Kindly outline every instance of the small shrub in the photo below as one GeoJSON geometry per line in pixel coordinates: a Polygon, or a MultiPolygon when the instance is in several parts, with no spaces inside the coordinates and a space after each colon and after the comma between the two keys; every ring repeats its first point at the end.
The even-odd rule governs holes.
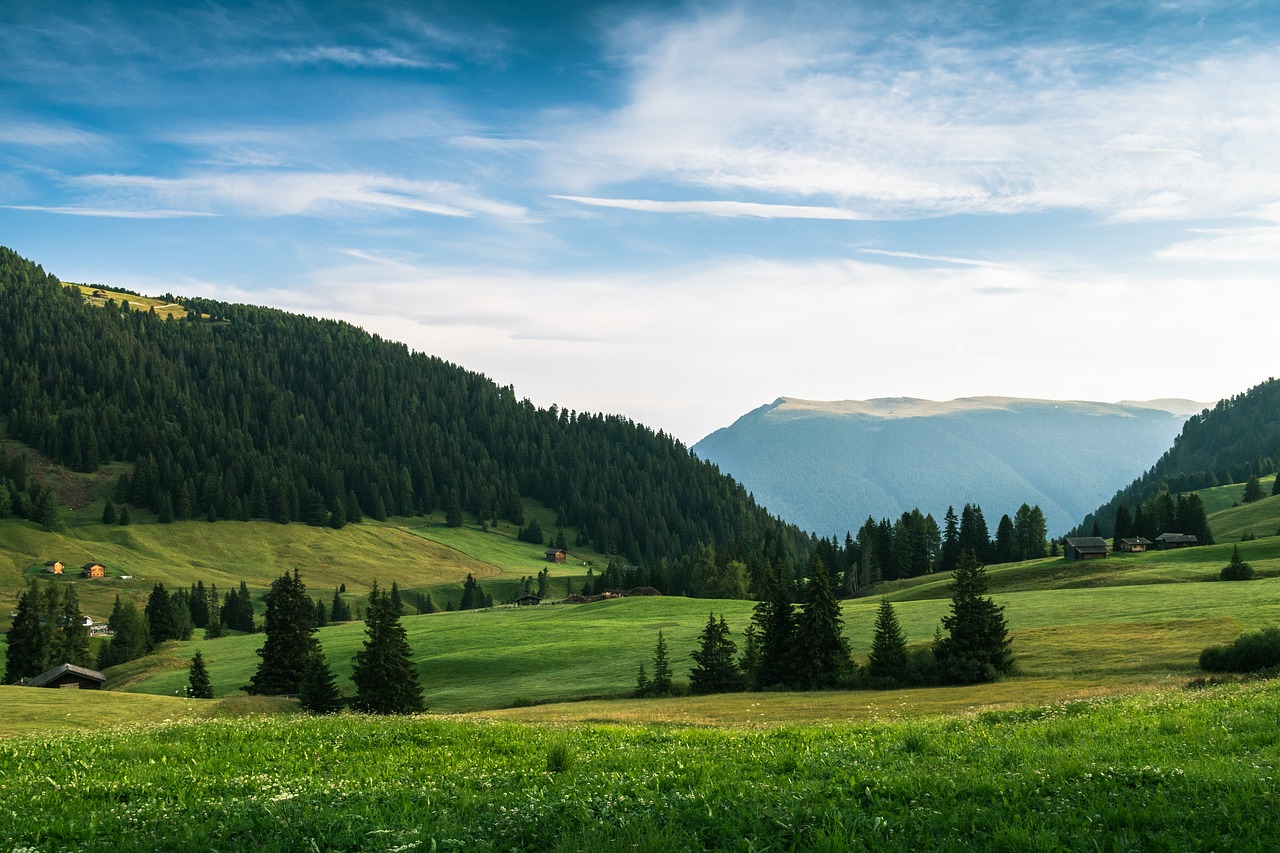
{"type": "Polygon", "coordinates": [[[1241,558],[1238,546],[1233,549],[1233,555],[1228,565],[1221,570],[1220,578],[1226,581],[1249,580],[1255,576],[1252,566],[1241,558]]]}
{"type": "Polygon", "coordinates": [[[1203,650],[1199,659],[1200,668],[1209,672],[1225,672],[1250,673],[1280,667],[1280,628],[1272,627],[1258,632],[1242,634],[1229,646],[1212,646],[1203,650]]]}

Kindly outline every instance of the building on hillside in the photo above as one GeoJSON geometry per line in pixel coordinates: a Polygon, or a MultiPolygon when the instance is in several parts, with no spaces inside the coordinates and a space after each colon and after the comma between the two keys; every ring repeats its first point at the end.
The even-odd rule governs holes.
{"type": "Polygon", "coordinates": [[[1123,538],[1115,541],[1115,550],[1120,552],[1131,553],[1140,553],[1145,552],[1152,547],[1154,543],[1144,537],[1134,537],[1132,538],[1123,538]]]}
{"type": "Polygon", "coordinates": [[[99,563],[93,562],[83,565],[81,572],[81,576],[85,578],[105,578],[105,567],[99,563]]]}
{"type": "Polygon", "coordinates": [[[1156,537],[1155,543],[1158,550],[1164,550],[1188,547],[1199,545],[1196,535],[1177,533],[1163,533],[1156,537]]]}
{"type": "Polygon", "coordinates": [[[545,551],[545,557],[547,562],[564,563],[567,557],[567,552],[563,549],[549,549],[545,551]]]}
{"type": "Polygon", "coordinates": [[[541,600],[538,596],[530,594],[519,597],[515,602],[517,606],[535,606],[540,604],[541,600]]]}
{"type": "Polygon", "coordinates": [[[106,680],[103,673],[68,663],[65,663],[40,675],[18,682],[24,686],[63,689],[101,689],[106,680]]]}
{"type": "Polygon", "coordinates": [[[44,563],[44,572],[51,574],[59,575],[63,574],[65,566],[61,561],[51,560],[44,563]]]}
{"type": "Polygon", "coordinates": [[[1063,553],[1065,558],[1079,560],[1098,559],[1105,558],[1108,553],[1106,541],[1100,537],[1070,537],[1065,539],[1063,553]]]}

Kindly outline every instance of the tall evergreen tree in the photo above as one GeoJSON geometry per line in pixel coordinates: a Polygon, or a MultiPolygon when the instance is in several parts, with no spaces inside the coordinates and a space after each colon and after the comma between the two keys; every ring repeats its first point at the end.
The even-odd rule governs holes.
{"type": "Polygon", "coordinates": [[[47,637],[41,622],[41,596],[33,580],[20,594],[7,638],[8,643],[6,660],[5,683],[9,684],[41,674],[47,669],[47,637]]]}
{"type": "Polygon", "coordinates": [[[352,678],[357,690],[352,706],[358,710],[370,713],[387,714],[417,713],[425,709],[424,696],[405,631],[391,604],[388,594],[379,590],[375,581],[365,616],[366,642],[353,661],[352,678]]]}
{"type": "Polygon", "coordinates": [[[1263,498],[1264,494],[1259,479],[1256,475],[1251,475],[1247,480],[1242,498],[1242,503],[1250,503],[1255,502],[1263,498]]]}
{"type": "Polygon", "coordinates": [[[1014,562],[1021,559],[1015,543],[1013,520],[1005,513],[998,522],[994,548],[993,562],[1000,563],[1014,562]]]}
{"type": "Polygon", "coordinates": [[[691,654],[695,664],[690,674],[690,687],[693,693],[703,694],[733,692],[741,688],[741,676],[735,661],[736,646],[729,638],[729,629],[722,615],[718,621],[712,613],[699,639],[699,647],[691,654]]]}
{"type": "Polygon", "coordinates": [[[404,616],[404,610],[403,601],[396,581],[393,580],[390,590],[389,596],[391,605],[396,615],[399,616],[404,616]]]}
{"type": "Polygon", "coordinates": [[[1123,503],[1119,503],[1116,508],[1115,518],[1113,532],[1114,541],[1118,543],[1122,539],[1135,537],[1134,522],[1128,506],[1123,503]]]}
{"type": "Polygon", "coordinates": [[[763,689],[790,683],[797,663],[795,639],[796,633],[794,609],[788,587],[779,577],[777,569],[770,564],[766,569],[762,585],[761,598],[754,608],[752,620],[758,632],[760,647],[760,660],[753,689],[763,689]]]}
{"type": "Polygon", "coordinates": [[[663,631],[659,630],[654,655],[653,677],[650,681],[650,690],[653,695],[663,696],[671,693],[673,686],[673,677],[663,631]]]}
{"type": "Polygon", "coordinates": [[[317,648],[314,608],[296,567],[292,575],[286,573],[276,580],[264,598],[266,609],[264,624],[265,642],[257,652],[261,659],[258,669],[243,689],[248,693],[262,695],[296,694],[299,689],[303,670],[309,655],[317,648]]]}
{"type": "Polygon", "coordinates": [[[960,550],[959,537],[959,525],[957,517],[952,506],[948,506],[944,521],[944,528],[939,567],[939,571],[948,572],[953,570],[957,564],[960,550]]]}
{"type": "Polygon", "coordinates": [[[905,676],[907,665],[907,640],[890,602],[886,599],[882,599],[879,607],[868,665],[868,674],[878,678],[900,680],[905,676]]]}
{"type": "Polygon", "coordinates": [[[74,585],[67,585],[63,592],[61,603],[55,618],[55,627],[51,635],[52,640],[48,660],[51,666],[68,663],[80,666],[90,666],[93,662],[89,639],[89,631],[80,608],[74,585]]]}
{"type": "Polygon", "coordinates": [[[188,697],[199,699],[210,699],[215,698],[209,674],[201,651],[197,650],[190,663],[187,693],[188,697]]]}
{"type": "Polygon", "coordinates": [[[331,622],[338,623],[347,622],[352,620],[352,616],[350,608],[346,601],[342,598],[338,589],[335,589],[329,611],[329,618],[331,622]]]}
{"type": "Polygon", "coordinates": [[[303,671],[299,692],[299,702],[302,709],[312,714],[330,714],[338,712],[342,706],[342,696],[333,673],[321,649],[319,647],[309,656],[303,671]]]}
{"type": "Polygon", "coordinates": [[[111,639],[100,648],[97,665],[100,670],[143,657],[147,652],[150,640],[146,620],[132,601],[122,601],[117,594],[108,623],[111,639]]]}
{"type": "Polygon", "coordinates": [[[144,612],[146,618],[151,646],[156,646],[163,642],[180,637],[180,629],[169,593],[162,583],[155,583],[149,596],[144,612]]]}
{"type": "Polygon", "coordinates": [[[965,551],[954,574],[951,589],[951,613],[941,621],[950,635],[939,639],[935,645],[935,653],[946,679],[961,683],[994,680],[1010,668],[1012,661],[1011,648],[1002,608],[983,595],[987,592],[987,578],[984,568],[972,552],[965,551]]]}
{"type": "Polygon", "coordinates": [[[836,686],[852,665],[848,647],[842,633],[843,622],[830,575],[821,560],[815,557],[811,562],[802,605],[796,623],[797,666],[795,672],[795,684],[806,689],[822,689],[836,686]]]}

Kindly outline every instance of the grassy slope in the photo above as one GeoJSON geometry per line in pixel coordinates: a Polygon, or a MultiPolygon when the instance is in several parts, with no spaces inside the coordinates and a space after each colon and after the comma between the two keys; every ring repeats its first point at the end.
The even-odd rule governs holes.
{"type": "MultiPolygon", "coordinates": [[[[972,698],[952,691],[901,692],[877,699],[866,694],[833,694],[819,704],[808,698],[755,697],[783,720],[797,713],[831,720],[875,716],[891,704],[918,713],[981,700],[1003,702],[1016,695],[1038,702],[1192,676],[1199,651],[1206,645],[1226,642],[1242,631],[1280,622],[1280,538],[1270,537],[1240,544],[1261,578],[1249,584],[1222,584],[1215,576],[1229,558],[1232,544],[1079,563],[1053,558],[990,568],[991,592],[1006,609],[1021,676],[1007,687],[978,689],[972,698]],[[810,709],[787,710],[793,701],[810,709]]],[[[387,525],[363,524],[335,531],[260,523],[188,523],[107,528],[87,523],[53,535],[13,521],[0,524],[1,558],[32,566],[52,542],[99,548],[113,542],[128,566],[144,566],[135,591],[144,593],[154,579],[183,584],[196,577],[225,586],[245,575],[261,585],[297,564],[313,594],[325,595],[341,581],[356,594],[365,590],[363,578],[398,579],[403,589],[430,588],[440,604],[460,590],[460,577],[471,570],[500,601],[521,577],[550,566],[557,595],[563,578],[585,572],[583,565],[548,566],[536,548],[514,540],[514,530],[447,529],[438,517],[387,525]],[[231,525],[241,536],[216,536],[231,525]]],[[[709,611],[724,614],[738,640],[750,617],[751,603],[654,597],[597,604],[439,614],[405,619],[432,709],[453,712],[618,695],[631,689],[640,663],[650,663],[657,630],[664,630],[678,678],[688,673],[691,652],[709,611]]],[[[187,663],[197,647],[205,653],[218,695],[234,696],[256,668],[260,635],[170,644],[155,655],[109,672],[111,687],[171,697],[185,686],[187,663]]],[[[947,577],[929,576],[886,586],[910,642],[927,644],[947,607],[947,577]]],[[[351,694],[350,660],[365,638],[361,622],[323,629],[319,635],[344,691],[351,694]]],[[[1210,517],[1215,530],[1280,521],[1280,497],[1225,509],[1210,517]]],[[[878,597],[844,603],[846,634],[857,657],[869,651],[878,597]]],[[[606,712],[599,701],[545,713],[628,718],[636,707],[667,713],[662,704],[613,703],[606,712]]],[[[698,701],[727,704],[726,719],[738,718],[742,699],[698,701]]],[[[123,584],[79,581],[84,589],[114,590],[123,584]]]]}

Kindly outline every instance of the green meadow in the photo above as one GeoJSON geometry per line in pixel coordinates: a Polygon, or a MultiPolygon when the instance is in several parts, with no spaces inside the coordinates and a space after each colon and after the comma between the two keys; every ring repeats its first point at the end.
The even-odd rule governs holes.
{"type": "MultiPolygon", "coordinates": [[[[307,718],[291,700],[248,697],[241,691],[258,665],[261,634],[168,643],[144,659],[110,669],[105,693],[0,687],[0,835],[13,849],[152,850],[1102,850],[1267,849],[1277,835],[1280,684],[1263,680],[1190,690],[1200,650],[1280,621],[1280,497],[1214,512],[1215,546],[1076,562],[1053,557],[989,569],[991,595],[1005,608],[1016,660],[1016,674],[996,684],[946,688],[627,698],[661,630],[680,682],[708,613],[723,614],[739,643],[754,603],[651,597],[405,616],[403,620],[424,686],[429,714],[403,719],[307,718]],[[198,649],[206,659],[216,699],[183,699],[189,661],[198,649]],[[1217,580],[1237,543],[1259,577],[1239,584],[1217,580]]],[[[327,598],[343,582],[356,604],[373,578],[450,601],[470,571],[498,602],[514,597],[520,578],[550,569],[554,599],[604,560],[588,552],[554,566],[505,526],[446,528],[441,517],[351,525],[340,531],[259,523],[95,525],[88,510],[57,534],[14,521],[0,522],[0,577],[9,596],[52,555],[69,564],[99,559],[113,572],[107,581],[76,580],[88,613],[120,592],[141,599],[154,581],[182,587],[198,579],[230,589],[242,576],[257,590],[296,566],[313,596],[327,598]]],[[[912,646],[927,646],[948,606],[948,577],[930,576],[882,585],[876,595],[843,602],[845,633],[857,660],[865,661],[881,596],[891,600],[912,646]]],[[[365,638],[359,621],[322,628],[317,635],[345,694],[352,695],[351,660],[365,638]]]]}
{"type": "Polygon", "coordinates": [[[629,724],[527,724],[424,716],[384,719],[357,716],[182,720],[144,726],[86,727],[0,741],[0,834],[13,850],[139,851],[442,851],[852,851],[1265,850],[1280,836],[1275,721],[1280,715],[1280,687],[1271,681],[1190,691],[1178,690],[910,720],[766,727],[629,724]]]}

